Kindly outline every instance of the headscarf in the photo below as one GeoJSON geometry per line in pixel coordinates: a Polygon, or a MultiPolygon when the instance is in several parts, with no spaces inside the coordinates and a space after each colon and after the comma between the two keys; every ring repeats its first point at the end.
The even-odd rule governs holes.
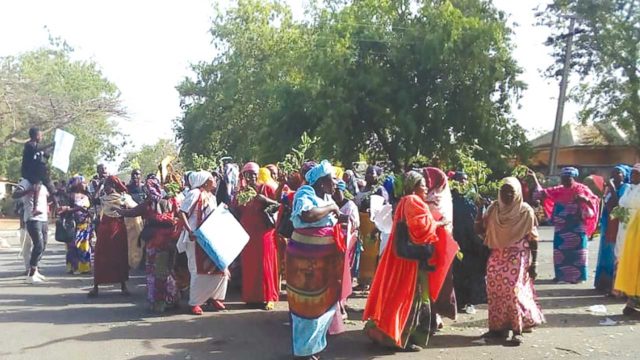
{"type": "Polygon", "coordinates": [[[265,167],[266,168],[260,168],[257,174],[258,176],[257,178],[258,184],[273,184],[275,181],[272,177],[269,169],[265,167]]]}
{"type": "Polygon", "coordinates": [[[359,191],[359,187],[357,183],[357,179],[353,170],[346,170],[344,174],[349,176],[349,180],[348,181],[347,186],[349,190],[352,194],[357,194],[359,191]]]}
{"type": "Polygon", "coordinates": [[[383,171],[382,167],[375,165],[371,165],[367,168],[366,172],[372,172],[377,176],[378,176],[382,175],[383,171]]]}
{"type": "Polygon", "coordinates": [[[419,182],[424,179],[423,175],[416,171],[410,171],[405,174],[403,182],[403,195],[408,195],[414,192],[415,189],[419,182]]]}
{"type": "Polygon", "coordinates": [[[253,162],[248,162],[243,166],[242,171],[243,175],[246,172],[252,172],[258,174],[260,169],[259,165],[257,163],[253,162]]]}
{"type": "Polygon", "coordinates": [[[116,190],[119,193],[125,193],[127,192],[127,188],[125,183],[120,179],[116,176],[112,175],[106,178],[105,182],[105,186],[109,186],[116,190]]]}
{"type": "Polygon", "coordinates": [[[277,166],[278,165],[273,164],[269,164],[264,167],[266,168],[271,172],[279,172],[279,170],[277,166]]]}
{"type": "Polygon", "coordinates": [[[629,166],[625,164],[620,164],[616,166],[613,168],[621,172],[623,176],[623,182],[625,183],[629,183],[630,181],[630,177],[632,168],[629,166]]]}
{"type": "Polygon", "coordinates": [[[78,186],[85,183],[85,178],[81,175],[74,175],[69,181],[67,187],[72,190],[74,189],[78,186]]]}
{"type": "Polygon", "coordinates": [[[577,168],[573,167],[566,167],[561,170],[561,176],[567,176],[575,178],[579,176],[579,171],[577,168]]]}
{"type": "Polygon", "coordinates": [[[333,175],[334,171],[333,167],[328,160],[324,160],[319,164],[312,168],[306,173],[305,178],[308,184],[312,186],[321,178],[329,175],[333,175]]]}
{"type": "Polygon", "coordinates": [[[499,192],[499,198],[489,207],[485,216],[486,222],[486,231],[485,244],[492,249],[503,249],[508,247],[524,238],[525,236],[530,235],[537,239],[538,235],[536,227],[536,218],[533,210],[528,204],[523,201],[521,186],[520,182],[514,177],[508,177],[503,180],[504,184],[514,188],[514,199],[512,203],[508,205],[504,203],[499,192]]]}
{"type": "Polygon", "coordinates": [[[427,187],[431,190],[438,190],[442,191],[447,184],[447,177],[445,173],[441,170],[437,168],[433,167],[428,167],[424,169],[424,176],[427,183],[427,187]]]}
{"type": "Polygon", "coordinates": [[[163,196],[162,195],[162,187],[159,180],[155,176],[147,179],[145,183],[145,188],[144,188],[149,197],[155,202],[157,202],[161,200],[163,196]]]}
{"type": "Polygon", "coordinates": [[[194,171],[196,172],[191,172],[189,176],[189,182],[191,186],[192,189],[194,189],[202,187],[209,179],[213,179],[213,176],[210,172],[206,171],[194,171]]]}
{"type": "Polygon", "coordinates": [[[338,179],[342,179],[344,174],[344,168],[340,167],[334,166],[335,173],[335,177],[338,179]]]}
{"type": "Polygon", "coordinates": [[[300,171],[302,177],[305,178],[308,171],[309,171],[313,168],[318,165],[315,161],[310,160],[303,163],[303,164],[300,171]]]}

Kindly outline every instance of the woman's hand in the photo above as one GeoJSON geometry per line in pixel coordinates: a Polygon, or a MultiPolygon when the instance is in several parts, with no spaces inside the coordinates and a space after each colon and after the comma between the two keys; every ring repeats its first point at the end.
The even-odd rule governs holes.
{"type": "Polygon", "coordinates": [[[451,224],[451,221],[447,220],[442,220],[437,222],[436,223],[437,227],[445,227],[451,224]]]}
{"type": "Polygon", "coordinates": [[[528,270],[529,275],[532,280],[535,280],[537,277],[538,276],[537,271],[537,265],[535,262],[531,264],[528,270]]]}
{"type": "Polygon", "coordinates": [[[57,209],[57,214],[59,215],[66,212],[70,211],[71,208],[68,206],[62,206],[57,209]]]}
{"type": "Polygon", "coordinates": [[[584,195],[576,195],[575,200],[577,202],[588,203],[589,201],[589,199],[584,195]]]}

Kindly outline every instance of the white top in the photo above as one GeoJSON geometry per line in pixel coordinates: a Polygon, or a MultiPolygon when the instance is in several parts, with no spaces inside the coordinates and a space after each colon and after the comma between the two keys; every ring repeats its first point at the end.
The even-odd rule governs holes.
{"type": "MultiPolygon", "coordinates": [[[[33,216],[34,197],[34,193],[30,193],[24,196],[20,199],[24,206],[24,212],[23,217],[24,221],[37,221],[48,222],[48,198],[49,194],[46,186],[42,185],[40,187],[38,202],[38,210],[42,213],[36,216],[33,216]]],[[[18,185],[18,190],[22,191],[26,190],[31,189],[32,185],[29,181],[25,179],[21,179],[18,185]]]]}

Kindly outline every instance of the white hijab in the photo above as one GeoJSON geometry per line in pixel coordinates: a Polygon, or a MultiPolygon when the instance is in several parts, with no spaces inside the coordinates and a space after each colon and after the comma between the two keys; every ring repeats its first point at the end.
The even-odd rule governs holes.
{"type": "Polygon", "coordinates": [[[189,175],[189,182],[191,186],[191,189],[199,188],[205,184],[209,179],[213,179],[213,175],[210,172],[206,171],[198,171],[196,172],[191,172],[189,175]]]}

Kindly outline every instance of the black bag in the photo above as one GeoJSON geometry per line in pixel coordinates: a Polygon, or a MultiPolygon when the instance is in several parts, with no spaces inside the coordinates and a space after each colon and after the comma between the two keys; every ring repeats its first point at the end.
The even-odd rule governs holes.
{"type": "Polygon", "coordinates": [[[292,212],[291,207],[286,204],[283,204],[283,208],[282,217],[280,218],[280,222],[276,231],[281,236],[289,240],[293,234],[294,228],[293,224],[291,220],[291,214],[292,212]]]}
{"type": "Polygon", "coordinates": [[[425,245],[416,245],[410,241],[410,236],[407,225],[404,221],[401,221],[396,224],[394,242],[395,240],[395,248],[398,256],[406,259],[419,261],[420,267],[422,269],[432,271],[436,269],[429,265],[428,266],[428,261],[431,257],[433,253],[433,245],[429,244],[425,245]]]}
{"type": "Polygon", "coordinates": [[[72,214],[59,217],[56,222],[55,239],[56,241],[64,243],[70,243],[75,241],[76,235],[76,223],[74,219],[72,214]]]}
{"type": "Polygon", "coordinates": [[[271,206],[267,206],[264,210],[265,218],[266,225],[270,228],[275,228],[277,221],[277,214],[279,209],[279,205],[269,205],[271,206]]]}

